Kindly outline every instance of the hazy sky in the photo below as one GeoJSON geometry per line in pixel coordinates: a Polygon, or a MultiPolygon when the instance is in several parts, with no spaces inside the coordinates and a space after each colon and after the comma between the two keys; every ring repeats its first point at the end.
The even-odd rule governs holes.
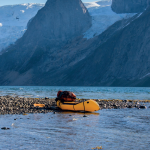
{"type": "MultiPolygon", "coordinates": [[[[0,6],[3,6],[3,5],[21,4],[21,3],[45,3],[47,0],[0,0],[0,6]]],[[[96,1],[96,0],[82,0],[83,2],[92,2],[92,1],[96,1]]],[[[98,1],[98,0],[97,1],[98,1]]]]}

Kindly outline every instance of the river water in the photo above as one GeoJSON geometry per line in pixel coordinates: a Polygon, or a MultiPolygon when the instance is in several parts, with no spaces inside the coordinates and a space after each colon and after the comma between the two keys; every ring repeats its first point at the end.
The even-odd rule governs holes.
{"type": "MultiPolygon", "coordinates": [[[[105,110],[107,109],[100,110],[95,113],[86,113],[85,115],[88,117],[83,117],[84,113],[64,112],[41,114],[15,115],[0,115],[0,128],[5,127],[11,128],[8,130],[0,130],[0,150],[6,149],[11,150],[23,150],[27,149],[44,150],[50,149],[59,150],[90,150],[95,147],[100,146],[105,150],[127,150],[131,149],[136,150],[148,150],[150,147],[150,104],[147,103],[147,109],[128,108],[124,109],[115,109],[105,110]]],[[[92,98],[125,99],[149,99],[149,88],[115,88],[93,87],[49,87],[0,87],[1,95],[15,95],[27,97],[30,95],[32,97],[56,97],[57,90],[69,90],[74,92],[78,97],[88,98],[92,98]]]]}

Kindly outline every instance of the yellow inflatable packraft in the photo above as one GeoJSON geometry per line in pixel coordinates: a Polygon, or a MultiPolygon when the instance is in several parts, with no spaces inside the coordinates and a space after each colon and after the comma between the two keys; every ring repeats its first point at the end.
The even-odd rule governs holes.
{"type": "Polygon", "coordinates": [[[63,110],[79,111],[84,111],[91,112],[100,110],[99,104],[95,101],[93,100],[88,100],[81,102],[61,102],[59,99],[57,102],[57,107],[58,107],[63,110]]]}

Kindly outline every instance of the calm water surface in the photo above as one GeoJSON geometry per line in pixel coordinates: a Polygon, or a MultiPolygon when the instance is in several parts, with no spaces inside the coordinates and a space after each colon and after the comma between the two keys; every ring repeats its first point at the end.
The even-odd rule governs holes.
{"type": "Polygon", "coordinates": [[[131,149],[138,150],[148,150],[150,146],[150,109],[146,109],[140,110],[132,108],[134,109],[101,110],[96,113],[91,113],[87,114],[86,113],[87,117],[83,117],[84,113],[76,113],[68,112],[60,113],[52,114],[54,113],[40,114],[29,114],[25,116],[21,115],[0,115],[0,127],[9,127],[11,130],[0,130],[0,149],[11,149],[15,150],[20,149],[54,149],[59,150],[63,149],[76,150],[90,150],[95,147],[101,146],[106,150],[127,150],[131,149]]]}
{"type": "Polygon", "coordinates": [[[59,90],[68,90],[74,92],[77,96],[78,98],[103,99],[138,99],[143,100],[150,99],[150,88],[148,87],[144,88],[146,87],[82,87],[56,86],[0,86],[0,95],[10,95],[14,96],[31,97],[46,97],[55,98],[59,90]]]}

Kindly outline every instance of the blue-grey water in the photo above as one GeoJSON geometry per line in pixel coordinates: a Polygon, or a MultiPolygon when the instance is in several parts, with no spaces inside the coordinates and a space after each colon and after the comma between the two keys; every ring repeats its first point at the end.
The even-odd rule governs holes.
{"type": "Polygon", "coordinates": [[[38,98],[43,97],[55,98],[57,96],[57,92],[60,90],[68,90],[74,92],[78,98],[97,99],[129,99],[134,100],[138,99],[141,100],[145,100],[150,99],[150,87],[85,87],[63,86],[0,86],[0,95],[7,95],[25,97],[34,97],[38,98]]]}
{"type": "MultiPolygon", "coordinates": [[[[28,149],[43,150],[51,149],[58,150],[90,150],[95,147],[100,146],[105,150],[131,150],[129,149],[138,150],[150,150],[150,104],[146,102],[147,109],[140,109],[132,108],[120,109],[100,110],[95,113],[89,113],[85,115],[88,117],[83,117],[83,113],[66,112],[56,113],[39,114],[17,115],[0,115],[0,128],[5,127],[11,128],[9,130],[0,130],[0,150],[6,149],[7,150],[24,150],[28,149]]],[[[74,92],[78,97],[82,98],[115,99],[150,99],[149,94],[150,88],[137,88],[95,87],[18,87],[13,87],[0,87],[0,95],[9,95],[25,97],[56,97],[57,91],[60,90],[69,90],[74,92]]]]}

